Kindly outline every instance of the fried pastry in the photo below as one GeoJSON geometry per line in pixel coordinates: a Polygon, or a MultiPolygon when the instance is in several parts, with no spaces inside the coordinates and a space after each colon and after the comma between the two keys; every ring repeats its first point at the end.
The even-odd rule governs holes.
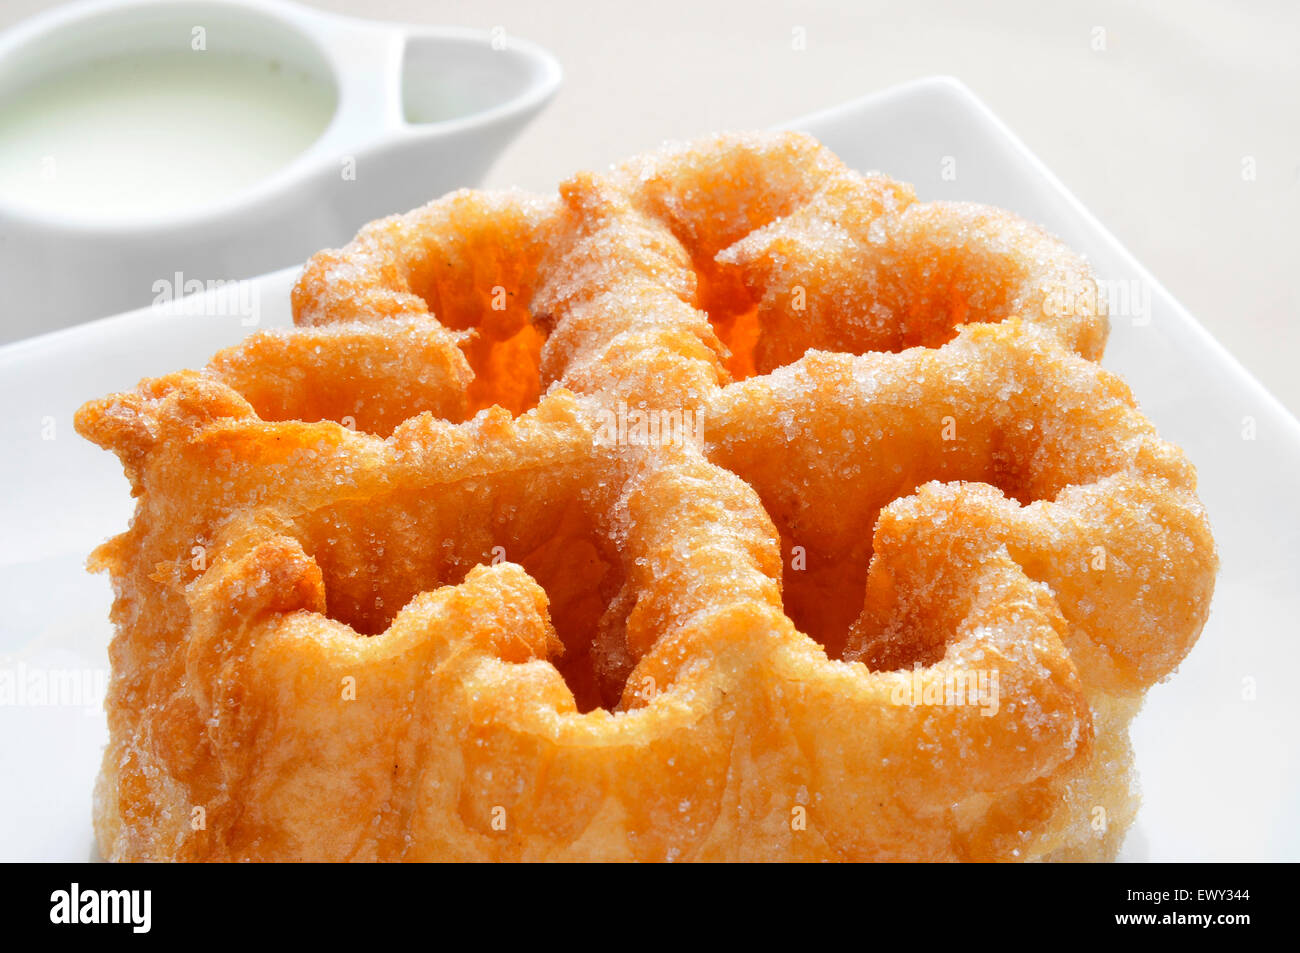
{"type": "Polygon", "coordinates": [[[1192,648],[1207,616],[1218,560],[1190,463],[1143,418],[1125,384],[1099,366],[1107,322],[1087,263],[1047,234],[1000,209],[918,201],[908,185],[850,169],[808,136],[776,133],[711,137],[569,179],[554,197],[464,191],[366,227],[348,247],[315,256],[292,292],[296,329],[256,334],[197,371],[178,372],[82,407],[78,431],[121,457],[139,505],[129,529],[97,550],[91,565],[111,572],[115,589],[108,746],[94,806],[100,851],[113,860],[1075,860],[1113,857],[1136,808],[1128,725],[1148,687],[1171,672],[1192,648]]]}

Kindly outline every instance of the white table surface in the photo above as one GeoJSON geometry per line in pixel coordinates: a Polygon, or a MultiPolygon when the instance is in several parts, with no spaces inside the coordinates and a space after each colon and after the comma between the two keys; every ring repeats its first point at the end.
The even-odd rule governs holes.
{"type": "MultiPolygon", "coordinates": [[[[573,170],[598,166],[672,138],[684,138],[726,128],[764,127],[906,80],[937,73],[957,75],[991,106],[1130,249],[1293,413],[1300,414],[1300,281],[1300,56],[1300,5],[1282,0],[1249,2],[1093,0],[1078,5],[1028,1],[808,2],[662,0],[641,4],[522,0],[311,0],[312,5],[358,16],[503,29],[546,45],[563,62],[567,79],[556,101],[510,146],[485,183],[546,189],[573,170]],[[1254,160],[1255,179],[1242,177],[1247,156],[1254,160]]],[[[0,29],[57,3],[52,0],[5,0],[0,5],[0,29]]]]}

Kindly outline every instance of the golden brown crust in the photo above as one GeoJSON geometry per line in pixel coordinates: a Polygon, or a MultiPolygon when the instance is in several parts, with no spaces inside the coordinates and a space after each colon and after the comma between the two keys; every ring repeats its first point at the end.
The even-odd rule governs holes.
{"type": "Polygon", "coordinates": [[[1082,261],[1037,230],[998,210],[916,203],[908,186],[852,172],[807,136],[722,136],[572,178],[554,200],[467,191],[367,227],[347,249],[315,256],[293,292],[297,331],[255,335],[201,371],[176,373],[82,408],[78,431],[121,456],[140,504],[130,529],[96,553],[116,585],[109,746],[96,796],[96,830],[104,856],[120,860],[720,859],[1078,859],[1113,856],[1133,813],[1127,726],[1146,688],[1180,662],[1203,626],[1217,563],[1191,466],[1139,415],[1125,386],[1093,364],[1105,341],[1105,315],[1066,289],[1091,279],[1082,261]]]}

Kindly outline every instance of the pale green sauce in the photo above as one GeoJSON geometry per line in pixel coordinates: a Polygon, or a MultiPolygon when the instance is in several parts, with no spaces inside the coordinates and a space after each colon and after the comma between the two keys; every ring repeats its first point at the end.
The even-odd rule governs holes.
{"type": "Polygon", "coordinates": [[[206,51],[139,54],[99,60],[53,76],[0,97],[0,199],[86,217],[121,218],[177,213],[226,198],[264,179],[305,151],[328,126],[336,102],[332,88],[302,73],[265,60],[206,51]]]}

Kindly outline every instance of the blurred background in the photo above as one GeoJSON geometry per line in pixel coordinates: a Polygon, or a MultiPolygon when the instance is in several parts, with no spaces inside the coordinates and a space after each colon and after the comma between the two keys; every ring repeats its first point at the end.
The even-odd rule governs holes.
{"type": "MultiPolygon", "coordinates": [[[[1092,211],[1294,413],[1300,413],[1300,378],[1293,365],[1300,352],[1300,241],[1294,231],[1300,205],[1300,3],[1094,0],[1086,3],[959,2],[955,0],[702,3],[697,0],[659,0],[646,4],[595,4],[564,0],[476,0],[473,4],[415,0],[309,0],[309,5],[356,16],[504,30],[548,47],[563,64],[566,79],[556,100],[510,145],[485,184],[545,189],[575,169],[598,166],[670,139],[720,130],[768,126],[910,79],[935,74],[955,74],[985,100],[1092,211]]],[[[0,29],[58,4],[52,0],[3,0],[0,29]]]]}

